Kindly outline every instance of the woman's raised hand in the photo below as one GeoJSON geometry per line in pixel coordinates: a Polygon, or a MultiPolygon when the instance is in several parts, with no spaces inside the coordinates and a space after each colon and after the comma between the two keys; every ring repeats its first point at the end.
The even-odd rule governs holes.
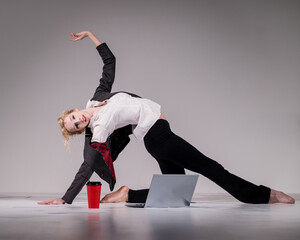
{"type": "Polygon", "coordinates": [[[71,36],[74,37],[69,39],[69,40],[73,41],[73,42],[84,39],[85,37],[89,37],[97,47],[99,45],[102,43],[91,31],[81,31],[83,32],[75,33],[71,32],[71,36]]]}
{"type": "Polygon", "coordinates": [[[65,204],[65,201],[62,199],[53,199],[55,200],[51,200],[40,202],[38,202],[38,204],[43,205],[54,205],[65,204]]]}
{"type": "Polygon", "coordinates": [[[73,42],[84,39],[84,38],[90,36],[88,35],[92,33],[89,31],[81,31],[83,32],[75,33],[71,32],[71,36],[74,37],[69,39],[69,40],[73,41],[73,42]]]}

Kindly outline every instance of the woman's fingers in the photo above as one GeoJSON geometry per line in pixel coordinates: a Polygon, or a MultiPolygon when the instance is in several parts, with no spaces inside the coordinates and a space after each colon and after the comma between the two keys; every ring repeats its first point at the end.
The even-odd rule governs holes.
{"type": "Polygon", "coordinates": [[[69,40],[74,41],[82,40],[84,37],[84,35],[80,33],[75,33],[75,35],[72,31],[71,34],[71,36],[74,38],[69,38],[69,40]]]}
{"type": "Polygon", "coordinates": [[[43,205],[53,205],[64,204],[65,203],[64,200],[60,199],[53,199],[55,200],[50,200],[41,202],[37,202],[38,204],[43,205]]]}
{"type": "Polygon", "coordinates": [[[41,205],[47,205],[52,204],[50,203],[54,201],[52,200],[47,200],[49,201],[37,202],[37,203],[41,205]]]}
{"type": "Polygon", "coordinates": [[[77,40],[78,36],[78,35],[73,33],[72,31],[71,33],[70,33],[73,38],[69,39],[73,41],[76,40],[77,40]]]}
{"type": "Polygon", "coordinates": [[[68,40],[75,41],[81,40],[81,38],[80,38],[72,38],[68,40]]]}
{"type": "Polygon", "coordinates": [[[79,35],[75,33],[75,34],[72,32],[71,31],[71,36],[74,38],[78,37],[79,35]]]}
{"type": "Polygon", "coordinates": [[[81,40],[88,36],[89,31],[81,31],[83,32],[75,33],[71,32],[71,36],[74,37],[68,40],[75,41],[81,40]]]}

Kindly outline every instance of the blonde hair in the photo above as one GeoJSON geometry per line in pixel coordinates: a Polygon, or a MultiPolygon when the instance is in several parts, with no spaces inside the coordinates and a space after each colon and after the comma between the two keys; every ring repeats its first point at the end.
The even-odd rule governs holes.
{"type": "Polygon", "coordinates": [[[75,109],[70,109],[72,110],[67,110],[62,113],[57,120],[61,128],[61,132],[63,137],[64,137],[64,144],[68,151],[70,149],[69,142],[69,136],[77,135],[81,134],[86,130],[84,129],[78,131],[72,132],[70,132],[65,128],[64,123],[66,117],[71,113],[75,111],[75,109]]]}

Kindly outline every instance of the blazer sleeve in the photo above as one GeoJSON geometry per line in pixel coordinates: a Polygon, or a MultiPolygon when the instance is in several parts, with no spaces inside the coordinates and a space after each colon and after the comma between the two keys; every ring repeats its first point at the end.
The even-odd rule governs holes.
{"type": "Polygon", "coordinates": [[[104,65],[102,71],[102,75],[100,79],[100,83],[98,87],[97,87],[93,97],[102,93],[106,92],[110,93],[113,85],[115,76],[116,60],[115,56],[113,54],[108,47],[106,43],[102,43],[96,47],[97,50],[103,61],[104,65]]]}
{"type": "Polygon", "coordinates": [[[94,171],[92,169],[88,164],[86,161],[84,161],[79,169],[79,170],[75,176],[75,178],[63,197],[61,198],[67,203],[71,205],[74,199],[78,194],[86,183],[90,178],[92,175],[94,171]]]}

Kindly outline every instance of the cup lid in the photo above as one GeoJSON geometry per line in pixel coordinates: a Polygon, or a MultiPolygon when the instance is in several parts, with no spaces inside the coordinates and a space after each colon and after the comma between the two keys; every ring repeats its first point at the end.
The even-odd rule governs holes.
{"type": "Polygon", "coordinates": [[[86,185],[102,185],[101,182],[96,182],[88,181],[86,185]]]}

